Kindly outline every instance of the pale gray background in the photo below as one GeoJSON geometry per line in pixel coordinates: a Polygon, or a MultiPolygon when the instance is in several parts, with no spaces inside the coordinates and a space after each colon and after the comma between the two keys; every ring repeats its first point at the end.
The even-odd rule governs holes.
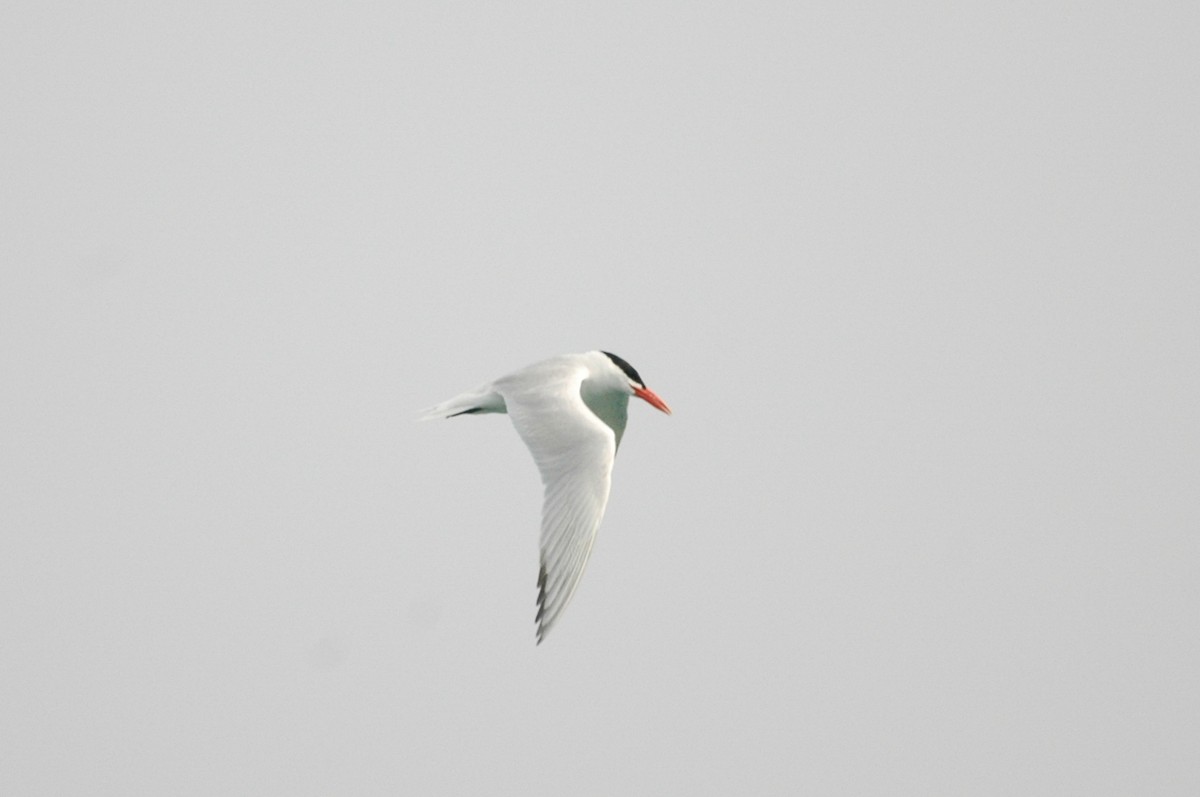
{"type": "Polygon", "coordinates": [[[1200,792],[1198,535],[1200,470],[1198,8],[1195,3],[593,3],[87,4],[9,3],[0,26],[0,261],[0,762],[0,793],[15,795],[731,795],[1194,795],[1200,792]],[[580,593],[545,645],[533,646],[539,479],[507,418],[416,424],[419,409],[544,356],[594,347],[625,355],[677,411],[672,419],[635,405],[608,514],[580,593]]]}

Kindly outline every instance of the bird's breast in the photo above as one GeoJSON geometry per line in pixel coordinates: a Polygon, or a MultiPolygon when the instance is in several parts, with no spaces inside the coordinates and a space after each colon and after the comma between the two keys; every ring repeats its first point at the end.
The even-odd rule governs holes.
{"type": "Polygon", "coordinates": [[[580,394],[586,406],[613,431],[618,448],[627,422],[629,396],[623,393],[597,389],[586,380],[580,385],[580,394]]]}

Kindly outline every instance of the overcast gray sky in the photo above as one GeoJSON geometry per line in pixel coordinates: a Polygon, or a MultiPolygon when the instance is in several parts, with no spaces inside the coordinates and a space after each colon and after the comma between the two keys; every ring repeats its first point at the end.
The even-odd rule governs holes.
{"type": "Polygon", "coordinates": [[[1200,17],[1196,3],[591,3],[87,4],[10,2],[0,37],[0,792],[16,795],[730,795],[1192,795],[1200,793],[1200,321],[1200,115],[1196,96],[1200,17]],[[619,353],[675,408],[673,418],[634,405],[607,516],[580,592],[544,645],[533,646],[540,483],[531,459],[504,416],[416,424],[419,409],[546,356],[601,347],[619,353]]]}

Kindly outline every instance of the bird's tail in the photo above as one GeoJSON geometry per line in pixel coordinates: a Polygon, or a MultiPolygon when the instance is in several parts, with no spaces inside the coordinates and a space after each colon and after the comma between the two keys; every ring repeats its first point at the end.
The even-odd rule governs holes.
{"type": "Polygon", "coordinates": [[[422,411],[419,420],[428,420],[448,418],[468,414],[491,413],[506,413],[506,406],[503,397],[489,386],[462,394],[422,411]]]}

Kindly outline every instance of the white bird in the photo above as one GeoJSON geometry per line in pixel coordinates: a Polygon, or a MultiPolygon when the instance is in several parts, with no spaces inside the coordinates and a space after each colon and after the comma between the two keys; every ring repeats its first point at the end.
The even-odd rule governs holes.
{"type": "Polygon", "coordinates": [[[629,397],[637,396],[666,414],[671,412],[666,403],[647,387],[637,371],[621,357],[607,352],[595,351],[562,355],[532,365],[428,409],[421,419],[448,418],[466,414],[509,413],[515,428],[531,452],[542,477],[544,495],[541,526],[537,608],[537,643],[541,642],[568,604],[580,581],[608,501],[613,461],[626,426],[629,397]]]}

